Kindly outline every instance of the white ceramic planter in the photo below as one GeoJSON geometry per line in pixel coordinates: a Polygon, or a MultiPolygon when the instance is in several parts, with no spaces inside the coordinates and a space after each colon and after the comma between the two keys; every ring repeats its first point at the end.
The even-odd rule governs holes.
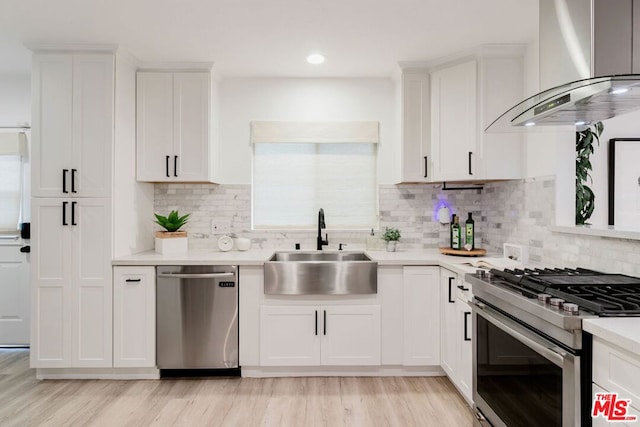
{"type": "Polygon", "coordinates": [[[155,252],[162,254],[173,254],[186,253],[188,250],[188,240],[186,232],[176,232],[172,233],[166,232],[156,232],[155,245],[155,252]]]}

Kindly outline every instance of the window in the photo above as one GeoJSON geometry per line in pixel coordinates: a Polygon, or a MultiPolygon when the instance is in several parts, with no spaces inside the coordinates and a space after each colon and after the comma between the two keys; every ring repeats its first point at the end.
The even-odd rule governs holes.
{"type": "Polygon", "coordinates": [[[289,142],[297,139],[295,135],[288,135],[280,126],[277,137],[269,138],[275,142],[254,143],[253,182],[253,228],[258,229],[316,229],[318,209],[324,208],[327,227],[333,229],[354,230],[376,228],[378,219],[377,194],[377,143],[343,142],[353,140],[339,131],[341,126],[331,128],[331,139],[322,136],[323,142],[313,143],[308,141],[315,139],[299,131],[305,127],[297,122],[295,132],[303,142],[289,142]],[[329,142],[336,139],[341,142],[329,142]]]}
{"type": "Polygon", "coordinates": [[[0,210],[0,234],[14,234],[17,232],[20,219],[22,196],[22,183],[23,179],[21,154],[24,154],[26,150],[26,137],[24,133],[4,133],[0,135],[0,199],[2,208],[0,210]]]}

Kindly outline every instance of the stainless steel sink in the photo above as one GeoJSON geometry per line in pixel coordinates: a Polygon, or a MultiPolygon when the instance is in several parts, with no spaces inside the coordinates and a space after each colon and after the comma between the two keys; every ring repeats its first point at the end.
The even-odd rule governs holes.
{"type": "Polygon", "coordinates": [[[338,295],[371,294],[377,293],[377,262],[373,261],[365,254],[361,252],[323,252],[319,251],[307,252],[276,252],[264,265],[264,294],[281,295],[338,295]]]}

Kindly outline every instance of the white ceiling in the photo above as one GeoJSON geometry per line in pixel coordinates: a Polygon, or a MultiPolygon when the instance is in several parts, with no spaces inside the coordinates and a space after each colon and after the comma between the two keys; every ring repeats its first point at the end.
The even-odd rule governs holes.
{"type": "Polygon", "coordinates": [[[538,0],[54,0],[0,0],[0,73],[29,72],[30,53],[21,45],[25,43],[116,43],[143,61],[210,61],[221,76],[284,76],[293,77],[328,76],[390,76],[399,61],[427,61],[486,43],[528,43],[537,37],[538,0]],[[322,66],[311,66],[304,61],[310,51],[321,51],[328,59],[322,66]]]}

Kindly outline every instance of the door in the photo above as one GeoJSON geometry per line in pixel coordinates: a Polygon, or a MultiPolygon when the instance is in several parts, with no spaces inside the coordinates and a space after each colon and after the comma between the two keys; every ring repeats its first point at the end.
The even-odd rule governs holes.
{"type": "Polygon", "coordinates": [[[209,105],[210,91],[210,78],[208,73],[175,73],[173,79],[174,93],[173,97],[174,105],[174,139],[172,164],[173,170],[173,177],[180,181],[207,181],[209,177],[209,123],[210,109],[209,105]]]}
{"type": "Polygon", "coordinates": [[[32,197],[63,197],[67,192],[70,196],[70,182],[72,146],[73,136],[72,128],[73,58],[71,54],[36,54],[33,58],[32,89],[33,120],[32,137],[32,197]]]}
{"type": "Polygon", "coordinates": [[[111,197],[112,155],[114,119],[114,55],[85,54],[87,55],[74,55],[73,60],[73,144],[72,157],[69,164],[73,165],[70,174],[70,183],[72,196],[87,197],[111,197]]]}
{"type": "Polygon", "coordinates": [[[111,199],[88,198],[86,199],[72,199],[70,217],[73,256],[71,257],[73,292],[71,301],[73,313],[72,328],[73,346],[72,367],[112,367],[112,278],[111,255],[111,199]]]}
{"type": "Polygon", "coordinates": [[[174,174],[173,155],[173,139],[174,135],[173,128],[173,74],[165,72],[137,72],[137,87],[136,104],[137,112],[136,123],[137,181],[143,181],[162,182],[171,181],[174,174]]]}
{"type": "Polygon", "coordinates": [[[440,275],[442,308],[441,325],[442,334],[441,339],[441,364],[448,376],[454,380],[458,374],[458,354],[459,338],[458,327],[460,323],[458,320],[458,311],[457,307],[460,303],[456,301],[456,296],[457,274],[443,268],[440,275]]]}
{"type": "Polygon", "coordinates": [[[431,77],[431,112],[432,116],[431,129],[431,137],[432,151],[434,158],[434,179],[445,181],[450,180],[466,180],[479,178],[476,165],[478,164],[477,153],[478,128],[477,123],[477,78],[476,61],[473,60],[434,72],[431,77]]]}
{"type": "Polygon", "coordinates": [[[72,287],[72,234],[70,228],[70,201],[65,199],[51,198],[33,198],[31,204],[32,217],[31,226],[31,305],[33,309],[31,315],[31,367],[43,368],[52,367],[71,367],[71,352],[72,336],[71,331],[72,307],[71,303],[72,287]]]}
{"type": "Polygon", "coordinates": [[[433,176],[432,159],[430,149],[430,124],[429,76],[426,72],[404,72],[402,78],[402,167],[402,182],[429,182],[433,176]]]}
{"type": "Polygon", "coordinates": [[[320,336],[321,321],[318,307],[310,306],[260,306],[260,366],[320,366],[320,347],[321,343],[320,336]]]}
{"type": "Polygon", "coordinates": [[[21,244],[0,244],[0,346],[7,345],[29,345],[30,320],[29,266],[26,254],[20,252],[21,244]]]}
{"type": "Polygon", "coordinates": [[[381,345],[380,336],[381,328],[380,305],[358,305],[350,306],[337,305],[322,307],[322,328],[321,361],[322,365],[347,366],[375,366],[380,365],[381,345]]]}
{"type": "Polygon", "coordinates": [[[440,284],[438,267],[403,267],[404,293],[404,365],[429,366],[440,365],[440,329],[433,326],[440,324],[440,284]]]}
{"type": "Polygon", "coordinates": [[[456,308],[456,316],[457,322],[456,333],[454,337],[457,344],[457,375],[454,381],[468,402],[472,402],[472,374],[473,363],[472,354],[473,350],[472,345],[472,332],[471,309],[465,301],[458,299],[455,304],[456,308]]]}

